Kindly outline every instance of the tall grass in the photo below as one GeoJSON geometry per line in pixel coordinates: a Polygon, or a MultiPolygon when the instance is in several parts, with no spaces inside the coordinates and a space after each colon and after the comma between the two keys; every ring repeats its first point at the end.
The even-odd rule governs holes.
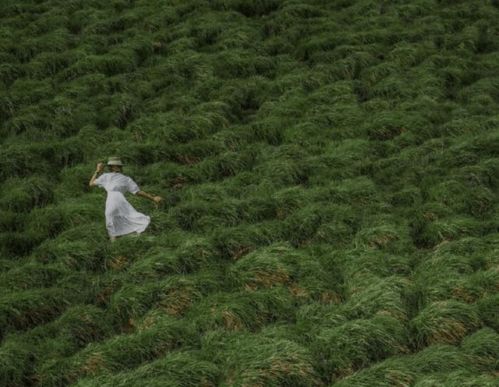
{"type": "Polygon", "coordinates": [[[251,292],[245,291],[241,291],[229,293],[219,292],[211,294],[192,307],[186,316],[193,320],[198,330],[202,332],[217,329],[223,329],[229,331],[255,331],[267,324],[280,319],[284,321],[292,316],[293,310],[293,301],[290,296],[289,292],[282,287],[276,287],[273,289],[264,289],[251,292]]]}
{"type": "Polygon", "coordinates": [[[443,343],[457,343],[466,335],[475,330],[481,326],[481,322],[476,312],[472,306],[456,301],[442,301],[432,303],[422,310],[411,322],[411,326],[414,331],[414,338],[417,346],[422,346],[443,343]]]}
{"type": "Polygon", "coordinates": [[[497,252],[499,166],[497,45],[497,1],[416,1],[178,0],[92,1],[27,0],[0,4],[0,385],[171,386],[291,386],[494,385],[497,368],[498,291],[497,252]],[[151,223],[143,234],[109,242],[104,222],[105,192],[87,186],[96,163],[114,154],[123,158],[126,173],[145,191],[165,198],[159,208],[137,196],[126,197],[137,210],[151,216],[151,223]]]}
{"type": "Polygon", "coordinates": [[[0,312],[0,325],[3,332],[8,332],[17,329],[27,329],[49,321],[58,315],[73,302],[77,302],[78,297],[74,295],[66,293],[61,288],[50,288],[46,289],[32,289],[6,293],[2,295],[0,303],[1,307],[0,312]]]}
{"type": "Polygon", "coordinates": [[[203,349],[212,355],[214,360],[222,362],[223,371],[222,382],[231,385],[263,385],[271,383],[300,386],[309,385],[320,385],[320,381],[313,366],[313,360],[309,352],[303,347],[291,340],[281,339],[274,337],[261,337],[244,333],[234,333],[224,337],[219,332],[215,331],[203,339],[203,349]],[[232,356],[221,358],[217,348],[222,348],[232,356]]]}
{"type": "Polygon", "coordinates": [[[17,179],[6,181],[2,188],[2,195],[0,201],[0,206],[6,209],[19,212],[28,211],[35,207],[42,207],[52,201],[53,197],[52,187],[49,181],[40,177],[33,177],[21,180],[17,179]]]}
{"type": "Polygon", "coordinates": [[[144,383],[153,386],[181,385],[186,386],[195,386],[199,385],[210,386],[217,386],[219,379],[220,371],[216,364],[207,359],[197,351],[184,350],[169,354],[132,370],[126,370],[113,374],[106,374],[98,377],[81,379],[76,385],[95,386],[123,386],[144,383]]]}
{"type": "Polygon", "coordinates": [[[408,337],[406,329],[398,320],[388,316],[378,316],[368,320],[353,320],[334,328],[325,328],[318,332],[313,344],[315,356],[318,361],[323,374],[328,380],[333,381],[351,374],[360,368],[390,356],[399,355],[408,352],[408,337]]]}

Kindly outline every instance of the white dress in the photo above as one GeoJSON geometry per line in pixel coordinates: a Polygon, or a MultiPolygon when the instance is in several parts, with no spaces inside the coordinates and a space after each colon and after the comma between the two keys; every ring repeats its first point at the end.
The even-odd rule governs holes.
{"type": "Polygon", "coordinates": [[[119,236],[135,232],[142,233],[148,226],[150,222],[150,217],[137,211],[125,198],[124,193],[128,192],[135,194],[140,190],[137,184],[129,177],[117,172],[112,172],[103,174],[95,180],[96,185],[104,188],[107,192],[106,206],[105,210],[106,226],[109,236],[119,236]]]}

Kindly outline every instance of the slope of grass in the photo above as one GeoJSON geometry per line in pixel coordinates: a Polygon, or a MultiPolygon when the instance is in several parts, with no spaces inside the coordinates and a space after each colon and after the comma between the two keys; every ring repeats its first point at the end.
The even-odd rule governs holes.
{"type": "Polygon", "coordinates": [[[150,386],[291,386],[494,385],[498,373],[499,131],[499,6],[496,0],[463,1],[175,0],[127,0],[99,1],[23,0],[0,3],[0,385],[11,386],[150,386]],[[149,230],[138,238],[123,237],[110,244],[104,222],[104,192],[87,186],[95,164],[114,154],[126,162],[125,170],[144,191],[160,194],[165,200],[161,208],[130,195],[132,205],[153,218],[149,230]]]}

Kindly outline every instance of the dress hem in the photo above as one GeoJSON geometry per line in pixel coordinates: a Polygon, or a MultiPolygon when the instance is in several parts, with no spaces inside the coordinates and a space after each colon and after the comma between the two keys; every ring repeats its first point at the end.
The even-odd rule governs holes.
{"type": "Polygon", "coordinates": [[[136,233],[140,234],[144,232],[146,230],[150,223],[150,217],[147,223],[148,224],[143,225],[143,226],[131,231],[128,231],[124,233],[115,233],[113,234],[108,232],[108,235],[113,237],[116,236],[121,236],[136,233]]]}

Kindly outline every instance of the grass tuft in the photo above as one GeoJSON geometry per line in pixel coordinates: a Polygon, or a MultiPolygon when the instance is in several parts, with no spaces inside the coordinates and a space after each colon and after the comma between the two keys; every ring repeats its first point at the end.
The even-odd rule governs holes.
{"type": "Polygon", "coordinates": [[[415,344],[419,347],[436,344],[455,344],[460,342],[462,338],[481,327],[481,322],[477,313],[474,307],[454,300],[432,302],[426,307],[411,321],[411,327],[414,332],[414,338],[415,344]]]}

